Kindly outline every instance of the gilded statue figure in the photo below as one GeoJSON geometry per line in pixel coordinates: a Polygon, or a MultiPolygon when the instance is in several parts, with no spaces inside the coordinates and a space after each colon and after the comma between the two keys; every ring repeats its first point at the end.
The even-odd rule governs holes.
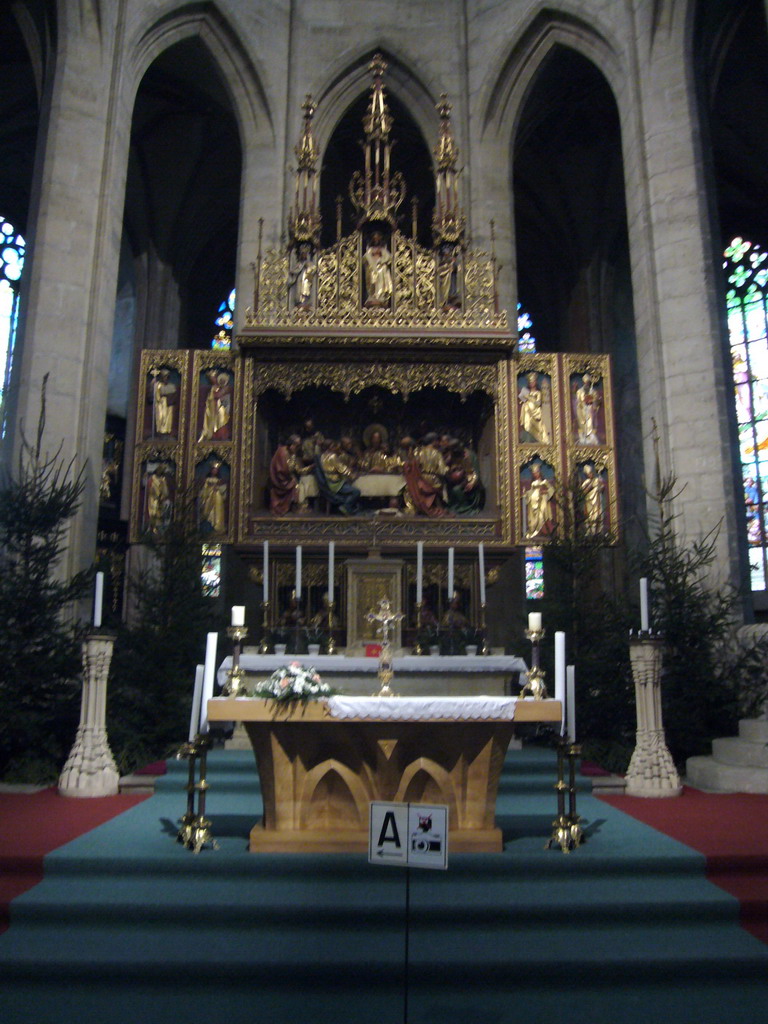
{"type": "Polygon", "coordinates": [[[150,391],[150,400],[152,404],[153,420],[153,433],[169,435],[174,434],[174,406],[176,391],[176,385],[170,378],[170,372],[166,369],[159,369],[153,368],[150,372],[152,379],[150,391]]]}
{"type": "Polygon", "coordinates": [[[269,471],[270,489],[270,511],[277,515],[284,515],[292,511],[298,500],[298,484],[300,472],[302,465],[299,453],[301,441],[298,435],[291,435],[288,439],[287,443],[278,445],[272,458],[269,471]]]}
{"type": "Polygon", "coordinates": [[[372,424],[363,433],[364,450],[360,458],[359,465],[359,473],[391,473],[396,467],[396,461],[389,453],[387,448],[388,434],[383,426],[376,424],[372,424]]]}
{"type": "Polygon", "coordinates": [[[332,506],[337,508],[343,515],[352,515],[357,512],[360,490],[352,484],[356,474],[353,464],[353,457],[350,439],[345,437],[339,442],[325,440],[319,462],[314,466],[320,492],[332,506]]]}
{"type": "Polygon", "coordinates": [[[313,284],[318,267],[312,258],[310,247],[305,245],[299,251],[299,263],[294,275],[295,301],[296,308],[309,309],[312,304],[312,296],[313,284]]]}
{"type": "Polygon", "coordinates": [[[147,521],[149,529],[155,533],[160,532],[167,524],[170,518],[170,509],[171,505],[170,492],[167,476],[167,467],[161,463],[147,477],[147,521]]]}
{"type": "Polygon", "coordinates": [[[461,305],[458,289],[458,275],[460,247],[456,246],[444,245],[441,249],[438,270],[438,306],[444,309],[459,309],[461,305]]]}
{"type": "MultiPolygon", "coordinates": [[[[444,499],[445,478],[448,472],[448,466],[440,449],[438,435],[431,431],[425,436],[421,445],[413,447],[404,462],[403,471],[406,482],[404,497],[406,511],[412,514],[420,513],[432,517],[442,516],[445,512],[444,499]]],[[[405,438],[400,442],[404,448],[412,443],[409,438],[405,438]]]]}
{"type": "Polygon", "coordinates": [[[199,500],[199,511],[201,523],[208,523],[213,533],[226,533],[226,506],[227,484],[220,476],[221,465],[217,460],[211,466],[201,488],[199,500]]]}
{"type": "Polygon", "coordinates": [[[554,493],[554,488],[551,482],[542,475],[540,463],[534,463],[531,468],[531,484],[524,497],[527,510],[527,518],[526,539],[530,539],[544,535],[550,532],[553,519],[552,500],[554,493]]]}
{"type": "Polygon", "coordinates": [[[604,527],[603,498],[604,484],[599,474],[595,470],[591,464],[585,464],[583,468],[584,478],[581,484],[581,490],[584,503],[585,534],[593,536],[602,532],[604,527]]]}
{"type": "Polygon", "coordinates": [[[208,440],[224,440],[229,439],[232,401],[231,390],[228,374],[221,371],[211,370],[206,373],[210,384],[205,403],[202,430],[197,443],[208,440]]]}
{"type": "Polygon", "coordinates": [[[527,375],[527,385],[522,388],[519,394],[520,408],[520,427],[538,443],[549,443],[551,439],[548,426],[545,420],[543,406],[543,394],[539,386],[538,373],[532,372],[527,375]]]}
{"type": "Polygon", "coordinates": [[[600,443],[597,433],[597,416],[600,405],[600,395],[595,387],[595,383],[590,374],[586,373],[582,378],[582,385],[576,390],[576,419],[578,438],[578,444],[596,445],[600,443]]]}
{"type": "Polygon", "coordinates": [[[366,286],[366,306],[389,306],[392,297],[393,287],[391,268],[391,254],[381,233],[374,232],[363,257],[364,261],[366,286]]]}

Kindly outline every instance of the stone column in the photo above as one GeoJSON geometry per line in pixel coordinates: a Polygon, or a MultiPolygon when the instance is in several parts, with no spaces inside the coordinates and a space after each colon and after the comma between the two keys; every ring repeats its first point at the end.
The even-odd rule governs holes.
{"type": "Polygon", "coordinates": [[[107,683],[115,636],[108,633],[92,633],[83,643],[83,685],[80,720],[74,744],[59,779],[58,789],[61,795],[75,797],[97,797],[115,795],[119,790],[119,773],[109,746],[105,724],[107,683]]]}
{"type": "Polygon", "coordinates": [[[666,744],[662,718],[660,686],[660,676],[663,652],[663,644],[659,639],[645,635],[630,641],[630,655],[635,686],[637,717],[636,747],[633,753],[627,773],[625,791],[627,795],[650,797],[666,797],[679,796],[682,790],[679,777],[666,744]]]}

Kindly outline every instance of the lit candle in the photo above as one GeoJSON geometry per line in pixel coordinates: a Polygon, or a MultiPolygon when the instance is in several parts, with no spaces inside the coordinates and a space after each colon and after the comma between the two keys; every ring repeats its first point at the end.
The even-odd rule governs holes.
{"type": "Polygon", "coordinates": [[[479,583],[480,600],[482,606],[486,604],[486,583],[485,570],[484,545],[481,541],[478,548],[479,583]]]}
{"type": "Polygon", "coordinates": [[[640,579],[640,601],[641,623],[641,631],[649,631],[649,606],[648,579],[644,577],[640,579]]]}
{"type": "Polygon", "coordinates": [[[417,544],[417,563],[416,586],[416,600],[417,604],[422,604],[423,586],[423,542],[419,541],[417,544]]]}
{"type": "Polygon", "coordinates": [[[212,632],[207,634],[206,653],[205,657],[200,720],[200,733],[208,733],[208,713],[207,709],[208,701],[213,695],[214,675],[218,633],[212,632]]]}
{"type": "Polygon", "coordinates": [[[269,599],[269,542],[264,540],[263,547],[263,602],[266,603],[269,599]]]}
{"type": "Polygon", "coordinates": [[[537,632],[541,631],[542,625],[542,613],[530,612],[528,616],[528,630],[531,632],[537,632]]]}
{"type": "Polygon", "coordinates": [[[95,579],[94,611],[93,620],[94,627],[99,628],[102,624],[102,608],[103,602],[104,572],[97,572],[95,579]]]}
{"type": "Polygon", "coordinates": [[[555,699],[561,701],[562,706],[565,706],[566,691],[565,690],[566,681],[565,676],[565,642],[566,636],[564,632],[560,631],[555,631],[555,691],[554,695],[555,699]]]}
{"type": "Polygon", "coordinates": [[[193,741],[197,733],[200,722],[202,691],[204,672],[204,665],[197,665],[196,669],[189,729],[189,742],[193,741]]]}
{"type": "Polygon", "coordinates": [[[568,738],[570,743],[574,743],[576,739],[576,718],[575,695],[575,667],[572,665],[567,666],[566,687],[566,717],[568,738]]]}
{"type": "Polygon", "coordinates": [[[244,626],[245,610],[245,606],[232,606],[231,613],[231,625],[234,627],[239,627],[244,626]]]}
{"type": "Polygon", "coordinates": [[[335,553],[335,542],[331,541],[328,548],[328,594],[329,602],[332,603],[334,599],[334,585],[335,553]]]}
{"type": "Polygon", "coordinates": [[[454,592],[454,548],[450,547],[448,550],[448,602],[452,600],[454,592]]]}
{"type": "Polygon", "coordinates": [[[295,552],[295,585],[296,599],[300,601],[302,592],[302,547],[298,545],[295,552]]]}

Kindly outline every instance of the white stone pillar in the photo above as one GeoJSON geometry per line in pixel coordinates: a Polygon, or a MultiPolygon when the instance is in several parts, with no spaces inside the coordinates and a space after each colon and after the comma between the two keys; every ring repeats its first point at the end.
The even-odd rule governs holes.
{"type": "Polygon", "coordinates": [[[635,686],[637,717],[636,746],[632,756],[625,780],[625,791],[627,795],[647,797],[668,797],[679,796],[682,791],[680,780],[667,746],[664,733],[661,707],[660,678],[664,644],[657,638],[642,636],[630,642],[630,655],[635,686]]]}
{"type": "Polygon", "coordinates": [[[106,633],[93,633],[83,642],[83,684],[80,720],[74,744],[59,778],[58,788],[61,795],[75,797],[97,797],[114,795],[119,792],[119,773],[109,746],[106,728],[106,701],[108,673],[113,651],[115,635],[106,633]]]}

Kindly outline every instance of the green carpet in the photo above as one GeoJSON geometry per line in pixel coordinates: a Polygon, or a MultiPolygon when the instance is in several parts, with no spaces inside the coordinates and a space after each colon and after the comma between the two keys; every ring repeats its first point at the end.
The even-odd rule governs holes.
{"type": "MultiPolygon", "coordinates": [[[[81,1021],[151,1024],[190,1019],[235,1024],[307,1022],[311,1024],[395,1024],[404,1020],[405,871],[368,865],[364,855],[249,855],[247,836],[261,809],[252,754],[214,751],[210,759],[209,811],[220,849],[194,855],[173,841],[185,802],[186,765],[171,764],[153,797],[46,856],[44,881],[11,903],[11,927],[0,939],[0,1004],[5,1024],[81,1021]]],[[[506,839],[503,855],[451,855],[447,873],[411,870],[407,1020],[413,1024],[548,1022],[558,1017],[576,1024],[652,1024],[672,1012],[680,1024],[755,1024],[768,1001],[768,948],[738,926],[738,901],[704,879],[705,857],[585,793],[578,798],[587,833],[587,844],[569,854],[544,849],[555,811],[553,755],[534,749],[509,753],[496,811],[506,839]]]]}

